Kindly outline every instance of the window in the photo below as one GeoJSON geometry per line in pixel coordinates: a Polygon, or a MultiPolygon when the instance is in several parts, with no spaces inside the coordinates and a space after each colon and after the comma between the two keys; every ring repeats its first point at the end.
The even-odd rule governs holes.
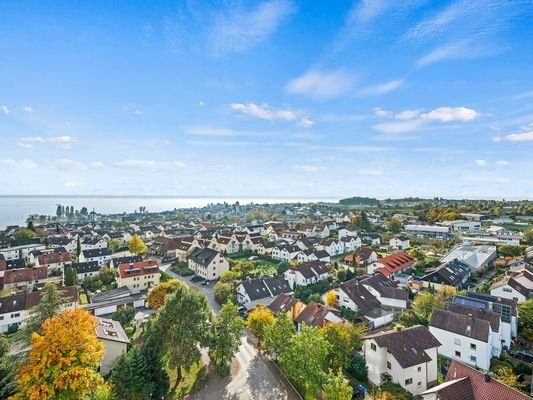
{"type": "Polygon", "coordinates": [[[375,344],[373,343],[371,343],[371,349],[374,351],[376,351],[377,348],[375,344]]]}
{"type": "Polygon", "coordinates": [[[405,385],[409,385],[413,383],[413,382],[412,378],[407,379],[405,381],[405,385]]]}
{"type": "Polygon", "coordinates": [[[388,360],[387,363],[387,369],[391,369],[391,364],[388,360]]]}
{"type": "Polygon", "coordinates": [[[422,384],[422,382],[418,382],[417,385],[419,388],[422,384]]]}
{"type": "Polygon", "coordinates": [[[477,348],[476,344],[472,343],[470,345],[470,349],[472,350],[476,350],[477,348]]]}
{"type": "Polygon", "coordinates": [[[457,345],[461,345],[461,340],[458,338],[454,338],[454,344],[457,345]]]}
{"type": "Polygon", "coordinates": [[[470,356],[470,361],[475,363],[476,361],[477,363],[477,358],[474,356],[470,356]]]}
{"type": "Polygon", "coordinates": [[[461,352],[459,351],[455,351],[455,356],[460,358],[461,356],[461,352]]]}
{"type": "Polygon", "coordinates": [[[422,367],[419,366],[417,369],[418,372],[421,372],[422,368],[422,367]]]}
{"type": "Polygon", "coordinates": [[[511,288],[503,287],[503,291],[506,292],[511,293],[512,291],[512,289],[511,288]]]}

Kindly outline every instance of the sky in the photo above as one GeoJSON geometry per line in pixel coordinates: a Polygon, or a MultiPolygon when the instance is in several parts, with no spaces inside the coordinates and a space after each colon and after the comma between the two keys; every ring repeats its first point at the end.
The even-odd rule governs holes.
{"type": "Polygon", "coordinates": [[[56,1],[2,0],[0,4],[0,195],[15,194],[235,196],[338,198],[355,195],[381,198],[410,196],[468,198],[533,198],[533,4],[532,0],[404,1],[369,0],[161,1],[56,1]]]}

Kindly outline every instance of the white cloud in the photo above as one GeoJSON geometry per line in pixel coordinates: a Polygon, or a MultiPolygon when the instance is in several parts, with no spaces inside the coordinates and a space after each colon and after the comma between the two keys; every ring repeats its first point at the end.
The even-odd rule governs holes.
{"type": "Polygon", "coordinates": [[[116,163],[115,162],[115,166],[121,168],[134,169],[138,169],[148,171],[154,171],[165,170],[180,169],[186,167],[186,164],[176,161],[171,161],[167,162],[163,161],[147,160],[124,160],[116,163]]]}
{"type": "Polygon", "coordinates": [[[204,136],[225,137],[234,136],[234,132],[230,129],[220,128],[216,128],[205,126],[191,126],[185,128],[186,133],[190,135],[199,136],[204,136]]]}
{"type": "Polygon", "coordinates": [[[513,142],[528,142],[533,141],[533,130],[529,131],[527,131],[518,133],[510,134],[505,136],[506,140],[513,142]]]}
{"type": "Polygon", "coordinates": [[[399,88],[403,85],[404,81],[402,80],[394,80],[388,82],[376,85],[370,86],[365,87],[358,91],[359,96],[377,96],[389,93],[399,88]]]}
{"type": "Polygon", "coordinates": [[[101,162],[93,162],[90,164],[90,168],[95,169],[101,169],[105,168],[105,164],[101,162]]]}
{"type": "Polygon", "coordinates": [[[471,121],[476,119],[482,115],[478,112],[476,110],[464,107],[440,107],[420,116],[421,118],[427,120],[437,120],[442,122],[459,121],[471,121]]]}
{"type": "Polygon", "coordinates": [[[290,169],[296,172],[311,173],[312,173],[324,170],[325,169],[323,166],[309,165],[293,165],[290,169]]]}
{"type": "Polygon", "coordinates": [[[77,139],[74,137],[64,135],[66,136],[61,136],[51,137],[47,139],[47,141],[53,144],[59,149],[63,150],[67,150],[71,149],[74,144],[77,143],[77,139]]]}
{"type": "Polygon", "coordinates": [[[297,119],[297,114],[293,111],[289,109],[274,109],[267,104],[259,105],[252,103],[232,103],[231,106],[232,109],[241,113],[245,115],[252,116],[258,118],[272,121],[279,120],[292,121],[297,119]]]}
{"type": "Polygon", "coordinates": [[[206,104],[202,101],[200,101],[198,104],[198,106],[202,107],[206,104]]]}
{"type": "Polygon", "coordinates": [[[21,137],[17,145],[18,147],[29,149],[27,148],[32,148],[38,143],[44,143],[45,141],[42,137],[38,136],[34,137],[21,137]]]}
{"type": "Polygon", "coordinates": [[[29,113],[33,112],[33,108],[29,106],[24,106],[23,109],[25,112],[29,113]]]}
{"type": "Polygon", "coordinates": [[[134,114],[135,115],[143,115],[143,111],[138,108],[138,107],[135,103],[131,102],[124,105],[123,106],[123,111],[134,114]]]}
{"type": "Polygon", "coordinates": [[[496,136],[492,138],[493,142],[497,143],[501,142],[502,138],[498,136],[496,136]]]}
{"type": "Polygon", "coordinates": [[[342,70],[327,71],[313,70],[309,70],[301,76],[289,81],[284,88],[288,93],[306,96],[318,100],[325,100],[334,98],[345,94],[351,90],[355,81],[355,76],[342,70]]]}
{"type": "Polygon", "coordinates": [[[208,168],[209,170],[217,172],[224,172],[233,170],[232,166],[227,164],[212,164],[214,165],[209,165],[208,168]]]}
{"type": "Polygon", "coordinates": [[[273,34],[289,15],[293,13],[294,7],[291,1],[285,0],[271,0],[260,3],[255,9],[245,10],[236,3],[228,3],[235,5],[230,8],[219,10],[215,15],[209,38],[215,54],[224,54],[233,52],[240,53],[245,52],[266,39],[273,34]]]}
{"type": "Polygon", "coordinates": [[[497,160],[496,163],[497,165],[502,166],[507,166],[511,163],[509,161],[505,160],[497,160]]]}
{"type": "Polygon", "coordinates": [[[392,116],[392,113],[379,107],[374,107],[372,110],[373,114],[381,118],[388,118],[392,116]]]}
{"type": "Polygon", "coordinates": [[[76,161],[77,160],[65,159],[55,159],[57,160],[52,160],[47,163],[50,167],[62,170],[85,170],[87,169],[87,165],[82,162],[76,161]]]}
{"type": "Polygon", "coordinates": [[[363,0],[359,2],[354,2],[354,5],[349,15],[348,20],[351,23],[368,23],[374,19],[386,10],[388,6],[388,2],[385,0],[363,0]]]}
{"type": "Polygon", "coordinates": [[[416,67],[425,67],[443,60],[448,59],[454,59],[466,57],[472,55],[469,50],[469,41],[462,40],[464,41],[453,42],[443,45],[432,50],[420,58],[416,62],[416,67]]]}
{"type": "Polygon", "coordinates": [[[143,115],[143,112],[139,110],[136,110],[132,113],[135,115],[143,115]]]}
{"type": "Polygon", "coordinates": [[[303,118],[298,122],[298,126],[306,128],[310,128],[311,127],[315,124],[314,121],[308,118],[303,118]]]}
{"type": "Polygon", "coordinates": [[[27,169],[32,169],[37,167],[38,166],[33,160],[29,159],[13,160],[15,159],[1,159],[0,162],[0,167],[18,169],[22,168],[27,169]]]}
{"type": "Polygon", "coordinates": [[[404,120],[410,120],[416,118],[421,114],[422,110],[404,110],[399,113],[395,115],[395,119],[404,120]]]}
{"type": "Polygon", "coordinates": [[[1,105],[3,106],[0,106],[0,110],[5,114],[6,114],[6,115],[10,113],[10,112],[9,108],[5,105],[1,105]]]}
{"type": "Polygon", "coordinates": [[[482,166],[483,167],[487,165],[487,164],[486,160],[478,159],[479,160],[475,160],[475,164],[479,166],[482,166]]]}
{"type": "Polygon", "coordinates": [[[413,120],[400,121],[379,123],[372,126],[375,130],[385,133],[394,134],[407,132],[415,130],[424,124],[424,121],[420,119],[411,119],[413,120]]]}
{"type": "Polygon", "coordinates": [[[382,169],[378,168],[362,168],[358,170],[358,174],[362,176],[380,176],[384,174],[384,172],[382,169]]]}

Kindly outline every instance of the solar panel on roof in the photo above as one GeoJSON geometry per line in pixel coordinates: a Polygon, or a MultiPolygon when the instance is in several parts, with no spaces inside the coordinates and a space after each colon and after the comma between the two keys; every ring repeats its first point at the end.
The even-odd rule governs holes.
{"type": "Polygon", "coordinates": [[[454,299],[454,303],[464,305],[472,308],[483,309],[487,309],[489,308],[487,303],[483,301],[465,297],[460,296],[456,296],[454,299]]]}

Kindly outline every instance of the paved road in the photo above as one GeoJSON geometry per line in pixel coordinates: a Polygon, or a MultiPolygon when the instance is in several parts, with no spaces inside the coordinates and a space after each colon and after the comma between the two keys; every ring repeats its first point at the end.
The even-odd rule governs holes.
{"type": "MultiPolygon", "coordinates": [[[[275,366],[269,361],[262,357],[251,343],[249,334],[247,330],[241,339],[241,345],[235,357],[231,375],[226,378],[219,378],[214,371],[210,371],[207,386],[186,398],[190,400],[218,400],[222,399],[235,400],[300,400],[299,396],[285,381],[275,366]]],[[[170,270],[170,264],[159,267],[172,277],[182,281],[192,287],[202,291],[206,294],[210,308],[216,313],[220,312],[220,307],[214,299],[213,282],[208,286],[203,286],[190,280],[191,277],[182,277],[170,270]]]]}

